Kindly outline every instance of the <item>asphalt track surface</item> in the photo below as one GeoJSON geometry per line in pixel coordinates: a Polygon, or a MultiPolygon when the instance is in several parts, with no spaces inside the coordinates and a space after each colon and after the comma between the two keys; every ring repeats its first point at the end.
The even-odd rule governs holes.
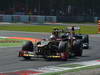
{"type": "MultiPolygon", "coordinates": [[[[20,47],[8,47],[2,48],[1,46],[0,51],[0,72],[5,72],[19,70],[34,69],[35,67],[35,69],[40,67],[54,65],[62,64],[67,63],[78,62],[82,61],[95,60],[99,60],[100,58],[100,37],[99,37],[100,35],[90,35],[90,49],[86,50],[84,50],[83,55],[82,57],[78,57],[76,58],[70,59],[67,61],[47,61],[42,58],[35,58],[31,60],[27,60],[27,61],[22,58],[19,58],[18,55],[18,51],[22,48],[20,47]]],[[[10,36],[19,37],[25,37],[40,38],[48,38],[50,34],[46,33],[37,33],[27,32],[23,32],[7,31],[0,31],[0,36],[5,36],[9,37],[7,36],[12,37],[10,36]]]]}

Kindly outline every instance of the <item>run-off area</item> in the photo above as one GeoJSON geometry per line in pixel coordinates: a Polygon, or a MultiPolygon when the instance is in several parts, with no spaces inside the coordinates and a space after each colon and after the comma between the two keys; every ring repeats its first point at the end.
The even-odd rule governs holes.
{"type": "Polygon", "coordinates": [[[0,47],[16,47],[21,46],[27,41],[25,40],[14,39],[6,38],[0,38],[0,47]]]}

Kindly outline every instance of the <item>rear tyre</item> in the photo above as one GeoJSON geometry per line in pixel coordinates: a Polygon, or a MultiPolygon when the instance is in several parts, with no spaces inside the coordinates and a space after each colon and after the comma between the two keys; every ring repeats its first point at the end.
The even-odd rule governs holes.
{"type": "Polygon", "coordinates": [[[87,35],[85,35],[85,38],[84,38],[87,43],[89,43],[89,36],[87,35]]]}
{"type": "Polygon", "coordinates": [[[89,36],[88,35],[84,35],[83,38],[83,45],[85,42],[87,46],[85,47],[82,48],[88,49],[89,47],[89,36]]]}
{"type": "Polygon", "coordinates": [[[33,43],[31,42],[33,41],[28,41],[24,44],[26,45],[23,45],[22,50],[31,51],[33,51],[34,47],[33,43]]]}
{"type": "Polygon", "coordinates": [[[58,49],[59,52],[63,52],[67,50],[68,46],[67,47],[67,42],[63,41],[62,40],[59,44],[58,49]]]}
{"type": "Polygon", "coordinates": [[[85,47],[83,46],[84,49],[89,49],[89,44],[87,43],[85,47]]]}
{"type": "Polygon", "coordinates": [[[75,43],[74,48],[75,51],[74,52],[75,56],[82,56],[83,51],[82,44],[81,40],[77,40],[75,43]]]}
{"type": "Polygon", "coordinates": [[[58,52],[61,53],[61,59],[65,61],[68,60],[69,56],[68,49],[67,51],[68,47],[67,42],[65,41],[61,41],[59,44],[58,48],[58,52]]]}

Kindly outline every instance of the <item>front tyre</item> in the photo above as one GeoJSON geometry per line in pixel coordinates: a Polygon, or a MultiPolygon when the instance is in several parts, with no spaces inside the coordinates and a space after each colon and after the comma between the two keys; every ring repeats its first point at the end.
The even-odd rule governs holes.
{"type": "Polygon", "coordinates": [[[32,58],[29,56],[24,56],[22,57],[26,60],[30,60],[32,58]]]}

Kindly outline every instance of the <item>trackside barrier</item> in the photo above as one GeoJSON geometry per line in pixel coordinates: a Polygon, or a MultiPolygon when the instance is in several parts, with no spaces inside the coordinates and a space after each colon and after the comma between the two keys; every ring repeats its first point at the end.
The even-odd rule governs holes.
{"type": "Polygon", "coordinates": [[[96,22],[98,18],[99,17],[89,16],[57,16],[57,22],[96,22]]]}
{"type": "Polygon", "coordinates": [[[35,16],[29,16],[29,22],[40,23],[46,22],[45,21],[45,16],[37,16],[33,15],[35,16]]]}
{"type": "Polygon", "coordinates": [[[21,22],[21,16],[19,15],[13,15],[12,18],[12,22],[21,22]]]}
{"type": "Polygon", "coordinates": [[[0,15],[0,22],[18,22],[31,23],[29,22],[34,23],[39,23],[52,22],[56,22],[56,16],[45,16],[31,15],[0,15]]]}
{"type": "Polygon", "coordinates": [[[52,16],[45,16],[45,22],[54,22],[52,23],[56,22],[56,17],[52,16]]]}
{"type": "Polygon", "coordinates": [[[20,17],[20,22],[24,22],[25,23],[29,22],[29,16],[27,14],[26,16],[22,15],[20,17]]]}
{"type": "Polygon", "coordinates": [[[0,15],[0,22],[3,22],[3,17],[4,16],[0,15]]]}
{"type": "Polygon", "coordinates": [[[12,22],[12,16],[8,15],[4,15],[6,16],[2,16],[3,23],[4,22],[12,22]]]}
{"type": "Polygon", "coordinates": [[[100,20],[98,20],[98,33],[100,33],[100,20]]]}

